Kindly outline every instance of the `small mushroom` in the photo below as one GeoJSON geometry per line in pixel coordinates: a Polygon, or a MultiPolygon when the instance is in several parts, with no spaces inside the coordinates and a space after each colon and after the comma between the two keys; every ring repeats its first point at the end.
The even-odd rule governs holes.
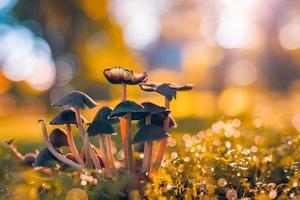
{"type": "Polygon", "coordinates": [[[115,119],[108,119],[108,116],[111,114],[112,110],[111,108],[105,106],[100,109],[99,110],[96,115],[94,119],[90,125],[87,130],[87,132],[90,137],[93,136],[99,136],[100,153],[101,153],[105,168],[107,169],[110,168],[115,168],[111,147],[111,135],[116,134],[113,127],[111,123],[119,121],[115,119]]]}
{"type": "Polygon", "coordinates": [[[134,172],[132,148],[132,141],[131,124],[131,120],[138,120],[143,117],[144,117],[149,114],[148,113],[143,107],[143,106],[132,101],[127,100],[118,104],[111,113],[109,117],[109,119],[111,119],[121,117],[126,117],[126,138],[125,155],[126,160],[127,158],[128,164],[128,168],[132,173],[134,172]]]}
{"type": "Polygon", "coordinates": [[[39,167],[54,168],[56,165],[58,161],[52,154],[49,150],[48,148],[43,148],[39,153],[37,156],[37,157],[34,163],[34,167],[39,167]]]}
{"type": "MultiPolygon", "coordinates": [[[[139,119],[140,126],[140,130],[141,130],[148,125],[152,124],[153,126],[152,116],[163,116],[168,117],[170,110],[169,110],[164,107],[162,107],[150,102],[145,102],[141,105],[145,107],[143,108],[149,112],[149,113],[150,114],[140,120],[139,119]],[[142,119],[144,123],[143,123],[142,127],[140,122],[142,119]]],[[[148,140],[144,141],[144,156],[142,168],[143,169],[150,173],[151,169],[152,160],[153,148],[153,140],[148,140]]],[[[156,140],[162,139],[161,137],[157,137],[156,140]]],[[[138,137],[137,133],[134,138],[138,137]]],[[[153,133],[150,130],[149,134],[153,133]]],[[[152,137],[150,136],[142,136],[145,137],[152,137]]],[[[162,128],[162,127],[160,129],[164,130],[162,128]]],[[[155,133],[153,136],[155,137],[155,133]]],[[[162,122],[164,119],[163,117],[162,122]]]]}
{"type": "MultiPolygon", "coordinates": [[[[174,99],[176,99],[177,93],[179,91],[187,91],[193,89],[193,85],[192,84],[188,84],[181,86],[175,84],[167,83],[161,83],[163,84],[157,83],[141,83],[140,86],[141,89],[147,92],[156,92],[164,96],[165,100],[165,106],[168,110],[170,107],[170,102],[174,99]]],[[[156,166],[160,166],[166,147],[167,143],[167,139],[161,139],[160,144],[158,152],[154,163],[155,163],[156,166]]],[[[169,117],[166,117],[164,121],[164,130],[167,131],[169,127],[169,123],[170,119],[169,117]]]]}
{"type": "Polygon", "coordinates": [[[144,143],[145,144],[144,149],[144,159],[143,166],[142,168],[146,170],[148,172],[150,172],[151,168],[151,162],[153,145],[153,141],[155,141],[163,139],[168,137],[169,136],[167,132],[162,128],[158,126],[154,125],[147,125],[138,130],[133,139],[133,144],[142,143],[144,143]]]}
{"type": "MultiPolygon", "coordinates": [[[[121,84],[121,102],[126,101],[127,98],[126,85],[136,85],[145,82],[148,78],[147,73],[134,73],[133,71],[125,69],[121,67],[111,67],[113,68],[109,68],[105,69],[103,73],[105,77],[110,83],[115,84],[121,84]]],[[[126,125],[127,123],[125,118],[121,118],[120,120],[121,134],[122,141],[125,152],[126,155],[126,147],[127,146],[126,141],[126,125]]],[[[128,166],[128,161],[126,156],[125,158],[125,166],[129,167],[128,166]]]]}
{"type": "Polygon", "coordinates": [[[90,109],[91,109],[97,106],[97,103],[87,95],[79,91],[74,91],[63,97],[59,100],[51,105],[54,106],[70,106],[74,108],[76,116],[76,120],[79,132],[83,141],[84,141],[85,150],[87,166],[89,167],[91,166],[90,159],[91,158],[95,167],[99,169],[101,167],[99,161],[94,153],[91,148],[89,142],[88,137],[83,127],[83,122],[82,124],[80,109],[85,109],[86,107],[90,109]]]}
{"type": "Polygon", "coordinates": [[[58,148],[58,149],[63,147],[68,146],[67,137],[66,133],[63,129],[57,128],[56,128],[52,130],[49,136],[49,140],[51,144],[52,144],[54,148],[58,148]]]}
{"type": "Polygon", "coordinates": [[[14,139],[9,139],[11,140],[6,141],[6,143],[12,151],[19,159],[24,160],[24,155],[21,154],[18,150],[15,144],[14,143],[14,139]]]}
{"type": "Polygon", "coordinates": [[[159,140],[165,138],[166,138],[170,135],[160,127],[159,127],[155,125],[147,125],[142,128],[138,130],[138,131],[133,139],[133,144],[141,143],[150,141],[154,141],[159,140]]]}
{"type": "Polygon", "coordinates": [[[81,169],[84,168],[80,165],[68,159],[63,155],[55,149],[49,140],[47,132],[45,120],[43,119],[42,119],[38,121],[41,124],[43,136],[44,142],[46,145],[46,146],[53,156],[60,161],[76,169],[81,169]]]}
{"type": "Polygon", "coordinates": [[[21,160],[20,165],[25,166],[33,167],[37,157],[38,156],[34,153],[28,153],[24,155],[24,158],[25,159],[21,160]]]}
{"type": "MultiPolygon", "coordinates": [[[[76,117],[76,113],[73,110],[69,109],[67,110],[65,110],[58,114],[50,123],[50,125],[66,125],[66,130],[68,143],[70,150],[76,159],[77,163],[81,164],[79,165],[84,165],[84,163],[79,154],[74,142],[71,126],[71,124],[77,125],[76,117]]],[[[83,117],[81,115],[81,120],[83,124],[87,124],[87,120],[83,117]]]]}
{"type": "Polygon", "coordinates": [[[147,92],[156,92],[167,98],[170,101],[172,101],[172,99],[176,99],[177,95],[177,91],[187,91],[193,89],[193,85],[192,84],[188,84],[181,86],[174,84],[169,83],[165,83],[159,84],[161,83],[141,83],[140,86],[141,89],[147,92]]]}
{"type": "Polygon", "coordinates": [[[14,143],[14,139],[11,139],[5,142],[9,145],[9,147],[16,156],[21,160],[20,163],[21,166],[27,166],[32,167],[34,162],[35,162],[36,158],[36,154],[34,153],[28,153],[24,155],[18,151],[18,150],[15,144],[14,143]]]}

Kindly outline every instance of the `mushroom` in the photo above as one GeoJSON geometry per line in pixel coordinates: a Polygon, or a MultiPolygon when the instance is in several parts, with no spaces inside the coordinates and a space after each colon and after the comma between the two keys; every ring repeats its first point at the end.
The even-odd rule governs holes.
{"type": "Polygon", "coordinates": [[[146,125],[140,129],[138,131],[134,137],[133,140],[133,144],[142,143],[146,144],[145,145],[144,153],[145,155],[142,169],[146,170],[149,173],[151,169],[151,159],[152,153],[153,141],[160,140],[168,137],[169,135],[164,129],[160,127],[155,125],[148,124],[146,125]]]}
{"type": "Polygon", "coordinates": [[[14,143],[14,139],[9,139],[11,140],[6,141],[7,144],[12,151],[19,159],[24,160],[24,155],[21,154],[18,150],[15,144],[14,143]]]}
{"type": "Polygon", "coordinates": [[[53,146],[55,148],[61,151],[59,152],[62,152],[62,147],[68,146],[68,142],[66,133],[63,129],[57,128],[56,128],[52,130],[49,136],[49,140],[50,142],[53,146]]]}
{"type": "Polygon", "coordinates": [[[91,109],[97,106],[97,103],[87,95],[79,91],[73,91],[56,102],[51,105],[54,106],[70,106],[74,108],[76,117],[76,120],[79,132],[84,143],[86,158],[86,162],[88,167],[91,167],[90,158],[91,158],[95,167],[95,168],[99,169],[101,167],[100,163],[95,154],[92,150],[89,143],[88,136],[85,131],[83,127],[83,122],[82,124],[80,109],[88,108],[91,109]]]}
{"type": "Polygon", "coordinates": [[[46,146],[53,156],[60,161],[76,169],[81,169],[84,168],[80,165],[68,159],[63,155],[55,149],[51,142],[49,140],[47,132],[45,120],[43,119],[39,120],[40,125],[41,124],[43,136],[44,142],[46,145],[46,146]]]}
{"type": "Polygon", "coordinates": [[[20,163],[21,166],[28,166],[32,167],[36,159],[36,154],[34,153],[28,153],[24,155],[19,152],[15,144],[14,143],[14,139],[11,139],[5,142],[9,145],[9,147],[16,156],[21,160],[20,163]]]}
{"type": "MultiPolygon", "coordinates": [[[[194,86],[190,84],[187,84],[183,86],[179,86],[175,84],[167,83],[160,84],[158,83],[141,83],[140,86],[141,89],[147,92],[156,92],[164,96],[165,100],[165,106],[168,110],[170,107],[170,102],[174,99],[176,99],[177,91],[184,91],[191,90],[194,86]]],[[[156,166],[160,166],[166,147],[167,143],[167,139],[165,138],[160,141],[159,149],[154,163],[155,163],[156,166]]],[[[166,117],[164,121],[164,130],[167,131],[169,127],[169,122],[170,118],[166,117]]]]}
{"type": "MultiPolygon", "coordinates": [[[[66,127],[67,139],[70,150],[73,155],[78,163],[81,165],[84,165],[84,163],[79,154],[75,144],[74,141],[71,126],[71,124],[77,125],[76,119],[76,115],[74,111],[70,109],[63,111],[54,118],[50,123],[50,125],[66,125],[66,127]]],[[[83,124],[87,124],[87,120],[83,117],[81,115],[81,120],[83,124]]]]}
{"type": "Polygon", "coordinates": [[[20,165],[25,166],[33,167],[34,164],[36,160],[37,156],[35,153],[28,153],[24,155],[24,158],[25,159],[21,160],[20,165]]]}
{"type": "MultiPolygon", "coordinates": [[[[121,102],[126,101],[127,96],[126,91],[126,85],[136,85],[141,83],[147,81],[148,77],[146,73],[134,73],[133,71],[125,69],[121,67],[114,67],[106,69],[105,69],[103,73],[106,79],[112,84],[121,84],[121,102]]],[[[126,119],[121,117],[120,121],[121,133],[122,141],[125,153],[125,155],[127,151],[126,146],[127,146],[126,141],[126,119]]],[[[126,156],[125,158],[125,166],[129,167],[128,166],[128,161],[126,156]]]]}
{"type": "Polygon", "coordinates": [[[34,167],[39,167],[54,168],[58,160],[56,158],[49,150],[48,148],[43,148],[39,153],[37,156],[37,157],[34,163],[34,167]]]}
{"type": "Polygon", "coordinates": [[[125,149],[127,149],[127,151],[125,151],[125,160],[127,157],[128,163],[128,168],[133,174],[134,170],[133,161],[132,147],[131,143],[132,143],[131,122],[131,120],[138,120],[147,115],[148,115],[148,113],[143,107],[143,106],[132,101],[127,100],[118,104],[111,113],[109,117],[109,119],[111,119],[121,117],[126,117],[126,144],[125,149]]]}
{"type": "Polygon", "coordinates": [[[152,117],[153,115],[160,116],[164,116],[168,117],[170,110],[152,103],[150,102],[145,102],[141,104],[149,113],[145,118],[141,119],[139,122],[143,119],[144,123],[141,127],[141,123],[140,126],[140,130],[142,130],[145,132],[141,132],[139,131],[138,133],[142,134],[146,134],[144,133],[153,134],[152,136],[155,137],[149,140],[147,139],[151,138],[151,136],[145,135],[140,135],[136,134],[134,138],[134,143],[140,143],[139,138],[143,140],[144,144],[144,156],[142,168],[143,169],[150,173],[152,160],[153,148],[153,140],[158,140],[163,138],[165,137],[159,137],[160,135],[156,138],[155,135],[165,131],[162,128],[152,123],[152,117]],[[159,131],[156,133],[152,133],[152,131],[156,131],[154,130],[159,131]],[[148,127],[148,129],[144,129],[144,127],[148,127]],[[151,126],[147,126],[151,124],[153,125],[151,126]]]}
{"type": "Polygon", "coordinates": [[[89,127],[88,126],[87,132],[89,136],[99,136],[100,153],[101,153],[105,168],[115,168],[114,161],[111,148],[111,135],[116,134],[112,125],[112,123],[117,123],[119,119],[108,119],[108,116],[111,114],[112,110],[110,107],[105,106],[100,109],[99,110],[96,115],[89,127]]]}

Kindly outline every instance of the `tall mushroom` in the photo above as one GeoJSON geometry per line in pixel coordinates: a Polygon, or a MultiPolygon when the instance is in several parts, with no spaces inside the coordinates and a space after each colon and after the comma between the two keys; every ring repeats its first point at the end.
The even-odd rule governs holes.
{"type": "MultiPolygon", "coordinates": [[[[112,84],[121,84],[121,102],[126,101],[127,97],[126,89],[126,85],[136,85],[141,83],[147,81],[148,77],[146,73],[141,73],[139,74],[121,67],[113,67],[111,68],[105,69],[103,73],[106,79],[112,84]]],[[[126,120],[125,118],[121,118],[120,122],[121,132],[122,141],[125,153],[125,156],[127,151],[126,146],[127,148],[126,139],[126,120]]],[[[125,158],[125,166],[129,167],[128,166],[128,161],[126,156],[125,158]]]]}
{"type": "Polygon", "coordinates": [[[90,159],[92,159],[95,168],[99,169],[101,168],[100,163],[97,157],[91,147],[88,138],[88,136],[84,130],[81,118],[81,114],[80,110],[83,109],[87,108],[91,109],[97,106],[97,104],[92,98],[85,94],[79,91],[73,91],[56,102],[51,105],[54,106],[70,106],[75,110],[77,126],[81,137],[84,142],[85,152],[85,156],[87,164],[87,167],[91,167],[90,159]]]}
{"type": "MultiPolygon", "coordinates": [[[[58,114],[50,123],[50,125],[66,125],[66,129],[68,144],[71,152],[75,158],[77,162],[81,165],[84,165],[84,163],[81,157],[80,156],[78,151],[74,142],[71,126],[72,124],[77,125],[76,119],[76,115],[74,111],[70,109],[67,109],[58,114]]],[[[83,124],[87,124],[87,120],[83,117],[81,115],[81,120],[83,124]]]]}
{"type": "Polygon", "coordinates": [[[143,107],[143,106],[132,101],[127,100],[118,104],[111,113],[109,117],[109,119],[111,119],[121,117],[126,117],[126,122],[127,120],[126,127],[126,145],[127,151],[125,151],[125,158],[127,158],[128,162],[128,168],[133,174],[134,170],[133,162],[132,145],[132,140],[131,121],[134,120],[138,120],[148,115],[148,113],[143,107]]]}
{"type": "MultiPolygon", "coordinates": [[[[141,89],[147,92],[156,92],[164,96],[165,106],[168,110],[170,107],[170,102],[174,99],[176,99],[177,91],[184,91],[191,90],[194,86],[190,84],[187,84],[183,86],[179,86],[174,84],[166,83],[161,84],[157,83],[143,83],[139,85],[141,89]]],[[[163,158],[167,143],[167,139],[161,139],[160,144],[158,152],[154,164],[155,162],[156,167],[159,167],[163,158]]],[[[164,130],[167,131],[169,127],[169,122],[170,118],[166,117],[164,121],[164,130]]]]}
{"type": "Polygon", "coordinates": [[[104,164],[106,168],[115,168],[114,159],[113,159],[111,143],[111,135],[116,134],[112,125],[114,123],[116,123],[120,121],[117,119],[110,119],[108,118],[112,111],[113,110],[109,107],[105,106],[100,109],[99,109],[92,122],[87,130],[87,132],[90,136],[94,136],[99,135],[99,138],[100,152],[102,156],[104,164]]]}
{"type": "Polygon", "coordinates": [[[147,171],[149,174],[151,170],[152,159],[153,149],[153,141],[155,140],[164,139],[163,135],[167,137],[167,134],[163,134],[165,131],[161,128],[163,127],[157,127],[152,121],[152,116],[159,115],[168,116],[170,112],[169,110],[163,107],[157,105],[150,102],[144,102],[141,104],[149,113],[149,115],[139,121],[139,122],[143,120],[145,122],[143,125],[139,124],[140,125],[140,129],[139,134],[136,134],[133,140],[133,143],[137,143],[144,142],[144,157],[143,162],[142,169],[147,171]],[[142,135],[145,134],[152,134],[151,136],[149,135],[142,135]],[[156,134],[152,132],[157,131],[156,134]]]}
{"type": "Polygon", "coordinates": [[[68,159],[63,155],[59,152],[58,152],[50,141],[48,135],[46,127],[46,123],[44,119],[39,120],[40,125],[41,123],[43,137],[44,141],[44,142],[46,145],[46,146],[53,156],[60,161],[76,169],[81,169],[84,168],[80,165],[68,159]]]}

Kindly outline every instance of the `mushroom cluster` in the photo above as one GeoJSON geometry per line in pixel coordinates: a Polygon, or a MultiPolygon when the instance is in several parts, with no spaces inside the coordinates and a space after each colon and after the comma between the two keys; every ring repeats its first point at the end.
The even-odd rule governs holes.
{"type": "Polygon", "coordinates": [[[176,98],[177,92],[182,91],[190,90],[194,87],[189,84],[183,86],[167,83],[155,83],[147,82],[148,78],[146,73],[139,74],[121,67],[114,67],[104,70],[104,77],[112,84],[119,84],[122,86],[121,95],[121,101],[113,108],[105,106],[100,108],[94,118],[90,123],[83,117],[81,113],[84,108],[93,109],[98,105],[92,98],[80,91],[75,91],[68,94],[52,104],[52,106],[59,107],[64,107],[65,109],[53,118],[49,124],[52,126],[62,126],[53,129],[49,135],[45,119],[39,120],[42,130],[43,139],[46,147],[37,153],[31,153],[24,156],[17,150],[11,139],[7,143],[15,154],[20,158],[25,165],[43,169],[52,169],[58,165],[71,167],[78,170],[85,169],[99,169],[111,176],[112,171],[122,166],[132,173],[143,173],[147,174],[158,169],[161,164],[165,151],[170,128],[175,128],[177,124],[171,115],[170,102],[176,98]],[[156,92],[164,97],[164,105],[162,106],[149,102],[138,103],[127,99],[126,90],[126,85],[139,85],[142,90],[148,92],[156,92]],[[113,154],[113,150],[111,135],[117,135],[114,126],[116,124],[120,124],[120,129],[124,153],[124,165],[120,165],[116,165],[113,154]],[[138,159],[134,157],[133,145],[143,145],[142,151],[144,156],[142,161],[140,160],[141,166],[137,165],[138,159]],[[77,128],[83,146],[80,148],[74,143],[74,136],[72,128],[77,128]],[[90,137],[97,137],[99,142],[99,147],[92,145],[90,141],[90,137]],[[137,126],[138,130],[134,135],[131,121],[138,121],[137,126]],[[64,153],[64,148],[68,148],[68,153],[64,153]]]}

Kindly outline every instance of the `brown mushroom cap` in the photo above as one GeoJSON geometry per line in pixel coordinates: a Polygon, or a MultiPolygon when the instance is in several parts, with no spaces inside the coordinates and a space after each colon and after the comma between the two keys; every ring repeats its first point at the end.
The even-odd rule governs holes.
{"type": "Polygon", "coordinates": [[[65,131],[64,130],[59,128],[54,128],[56,129],[53,129],[49,136],[49,139],[51,143],[55,148],[59,148],[64,146],[68,146],[67,136],[65,131]]]}
{"type": "Polygon", "coordinates": [[[121,67],[115,67],[111,68],[105,69],[103,73],[106,78],[110,83],[115,84],[121,84],[123,83],[131,85],[136,85],[141,83],[147,81],[148,76],[147,75],[144,71],[144,73],[137,74],[139,73],[134,73],[133,71],[125,69],[121,67]]]}

